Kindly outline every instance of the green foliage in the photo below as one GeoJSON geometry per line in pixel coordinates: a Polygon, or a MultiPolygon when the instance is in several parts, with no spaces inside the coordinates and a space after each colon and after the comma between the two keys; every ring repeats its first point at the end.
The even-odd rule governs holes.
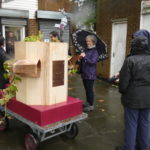
{"type": "Polygon", "coordinates": [[[0,98],[0,104],[2,107],[3,105],[5,109],[3,110],[5,110],[4,113],[4,117],[0,118],[0,125],[3,124],[4,121],[6,117],[9,118],[7,114],[6,113],[6,105],[11,99],[15,97],[16,93],[18,90],[16,84],[16,83],[21,81],[21,78],[15,75],[12,71],[12,67],[11,62],[8,62],[8,61],[4,63],[4,66],[3,64],[6,73],[4,74],[4,78],[9,80],[9,86],[6,88],[2,90],[3,96],[2,94],[2,98],[0,98]]]}
{"type": "Polygon", "coordinates": [[[70,70],[69,69],[69,74],[74,74],[78,72],[78,70],[74,68],[70,70]]]}
{"type": "Polygon", "coordinates": [[[90,26],[96,23],[96,11],[96,6],[97,0],[87,0],[86,5],[91,5],[92,8],[93,6],[93,8],[95,11],[94,11],[90,14],[89,18],[85,23],[85,25],[90,26]]]}
{"type": "Polygon", "coordinates": [[[85,25],[89,26],[96,23],[96,15],[93,15],[92,17],[88,19],[85,23],[85,25]]]}
{"type": "Polygon", "coordinates": [[[32,35],[30,36],[25,38],[24,41],[27,42],[35,42],[42,41],[43,36],[40,30],[38,34],[39,35],[32,35]]]}
{"type": "Polygon", "coordinates": [[[8,73],[4,73],[4,75],[3,75],[5,79],[8,79],[9,78],[9,74],[8,73]]]}
{"type": "Polygon", "coordinates": [[[87,29],[91,30],[95,30],[93,29],[95,22],[96,24],[96,8],[97,0],[84,0],[83,5],[78,6],[77,9],[75,6],[74,9],[74,14],[76,15],[72,16],[76,19],[73,19],[77,21],[73,23],[77,24],[76,23],[76,22],[78,23],[79,21],[79,25],[84,26],[84,24],[87,28],[87,29]]]}
{"type": "Polygon", "coordinates": [[[16,84],[17,82],[21,81],[21,78],[17,76],[13,73],[11,68],[12,68],[10,63],[9,62],[5,62],[4,65],[3,65],[6,72],[4,75],[4,78],[9,80],[10,83],[8,87],[2,90],[3,95],[1,99],[0,97],[0,105],[2,105],[2,106],[7,104],[13,97],[15,97],[17,90],[18,90],[16,84]]]}

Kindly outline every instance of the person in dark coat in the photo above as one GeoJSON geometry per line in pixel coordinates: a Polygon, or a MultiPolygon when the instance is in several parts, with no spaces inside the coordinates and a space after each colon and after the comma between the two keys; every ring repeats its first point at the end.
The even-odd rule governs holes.
{"type": "MultiPolygon", "coordinates": [[[[148,41],[148,37],[141,35],[137,36],[134,36],[134,39],[132,40],[131,47],[131,54],[126,58],[123,66],[120,72],[120,75],[119,90],[122,95],[121,98],[122,103],[124,107],[125,129],[125,145],[123,149],[124,150],[135,150],[136,142],[137,138],[140,146],[141,150],[149,150],[150,146],[149,142],[150,136],[150,50],[148,41]]],[[[116,150],[122,150],[120,149],[122,148],[118,149],[116,150]]]]}
{"type": "Polygon", "coordinates": [[[17,42],[17,39],[13,32],[9,31],[11,32],[8,32],[8,36],[6,38],[6,51],[7,55],[13,58],[14,58],[14,44],[16,40],[17,42]]]}
{"type": "Polygon", "coordinates": [[[5,53],[3,46],[4,48],[4,39],[1,35],[0,38],[0,89],[4,89],[6,84],[8,83],[8,80],[5,79],[4,76],[5,71],[3,65],[3,64],[7,59],[8,61],[8,58],[6,54],[6,51],[5,53]]]}
{"type": "Polygon", "coordinates": [[[149,31],[145,30],[146,29],[142,29],[140,30],[139,30],[133,34],[133,38],[136,37],[142,36],[147,38],[148,40],[148,45],[150,49],[150,35],[149,31]]]}
{"type": "Polygon", "coordinates": [[[96,65],[99,56],[95,45],[96,45],[97,40],[95,36],[94,35],[90,35],[86,37],[87,49],[83,52],[85,53],[81,53],[80,57],[81,59],[81,76],[83,80],[84,87],[86,92],[86,102],[87,103],[83,104],[83,111],[92,111],[94,108],[94,90],[93,92],[94,81],[96,78],[96,65]]]}

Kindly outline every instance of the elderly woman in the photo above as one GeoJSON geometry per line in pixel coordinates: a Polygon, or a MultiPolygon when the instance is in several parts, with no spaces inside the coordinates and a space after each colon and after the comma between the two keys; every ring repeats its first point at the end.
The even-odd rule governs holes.
{"type": "Polygon", "coordinates": [[[90,35],[86,37],[87,48],[84,52],[80,54],[81,62],[81,76],[83,80],[84,87],[86,92],[86,103],[83,104],[83,111],[88,112],[93,110],[94,108],[94,90],[93,92],[94,81],[96,78],[96,65],[99,56],[96,48],[96,44],[97,40],[95,36],[94,35],[90,35]]]}

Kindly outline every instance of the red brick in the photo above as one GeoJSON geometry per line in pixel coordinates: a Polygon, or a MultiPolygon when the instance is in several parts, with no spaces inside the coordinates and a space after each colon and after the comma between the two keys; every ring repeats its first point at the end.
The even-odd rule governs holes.
{"type": "Polygon", "coordinates": [[[39,27],[38,20],[34,19],[29,19],[28,21],[27,32],[27,36],[33,35],[37,35],[38,33],[39,27]]]}

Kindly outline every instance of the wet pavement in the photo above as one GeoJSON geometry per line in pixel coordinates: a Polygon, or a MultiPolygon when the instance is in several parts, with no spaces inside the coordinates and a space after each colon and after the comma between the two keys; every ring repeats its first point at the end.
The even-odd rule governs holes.
{"type": "MultiPolygon", "coordinates": [[[[73,140],[67,140],[59,136],[52,139],[46,141],[41,144],[41,150],[114,150],[116,145],[122,145],[123,139],[123,111],[122,107],[120,103],[120,95],[117,88],[108,83],[98,80],[95,83],[95,94],[96,92],[95,101],[95,110],[89,113],[89,117],[84,122],[78,123],[79,129],[79,135],[73,140]]],[[[24,124],[16,120],[10,120],[10,127],[8,131],[4,132],[0,132],[0,150],[25,150],[24,143],[24,137],[25,133],[29,132],[29,128],[24,124]]],[[[85,93],[83,88],[82,81],[78,75],[74,75],[69,78],[69,95],[75,97],[85,100],[85,93]]]]}

